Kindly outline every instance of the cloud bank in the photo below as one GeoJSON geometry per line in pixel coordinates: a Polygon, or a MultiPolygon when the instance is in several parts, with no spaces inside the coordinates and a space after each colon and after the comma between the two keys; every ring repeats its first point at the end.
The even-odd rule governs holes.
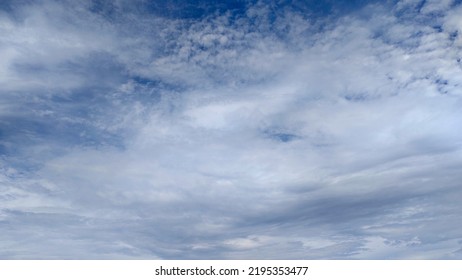
{"type": "Polygon", "coordinates": [[[204,1],[54,1],[4,1],[0,6],[0,247],[1,259],[447,259],[462,258],[461,196],[462,138],[459,129],[462,118],[462,7],[458,1],[353,1],[349,5],[326,1],[224,1],[211,5],[204,1]]]}

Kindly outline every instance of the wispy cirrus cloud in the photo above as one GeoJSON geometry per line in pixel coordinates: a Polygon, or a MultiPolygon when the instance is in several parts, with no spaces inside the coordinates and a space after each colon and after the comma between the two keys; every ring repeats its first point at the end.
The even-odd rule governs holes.
{"type": "Polygon", "coordinates": [[[326,2],[324,6],[278,4],[267,1],[242,3],[236,6],[219,5],[216,12],[184,3],[165,13],[143,0],[136,7],[124,1],[71,3],[64,1],[44,1],[33,4],[8,4],[0,16],[1,40],[0,116],[1,194],[2,258],[281,258],[349,258],[378,259],[399,258],[460,258],[461,229],[457,222],[461,209],[456,198],[460,196],[461,137],[457,130],[461,116],[461,81],[459,5],[452,1],[405,1],[356,3],[354,9],[326,2]]]}

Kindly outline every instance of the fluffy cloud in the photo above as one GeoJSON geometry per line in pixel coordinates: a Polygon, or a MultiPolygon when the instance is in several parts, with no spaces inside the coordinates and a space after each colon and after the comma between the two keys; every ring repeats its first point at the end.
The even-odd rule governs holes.
{"type": "Polygon", "coordinates": [[[343,7],[326,14],[306,6],[284,5],[277,8],[270,2],[253,3],[187,17],[177,11],[190,11],[187,5],[165,14],[141,0],[137,9],[123,1],[74,4],[63,1],[42,1],[37,4],[8,4],[0,17],[1,39],[0,106],[1,197],[2,253],[1,258],[280,258],[282,252],[286,258],[461,258],[458,196],[460,198],[461,136],[457,131],[461,118],[461,79],[459,6],[450,1],[401,1],[386,4],[370,3],[352,11],[343,7]]]}

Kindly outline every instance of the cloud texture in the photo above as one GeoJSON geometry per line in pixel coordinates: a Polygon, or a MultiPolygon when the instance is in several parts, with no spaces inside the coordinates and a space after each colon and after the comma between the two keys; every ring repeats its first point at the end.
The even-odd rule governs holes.
{"type": "Polygon", "coordinates": [[[211,5],[206,1],[5,1],[0,4],[0,209],[0,258],[5,259],[255,259],[462,259],[461,189],[462,175],[462,109],[462,7],[458,1],[352,1],[349,5],[326,1],[222,1],[211,5]]]}

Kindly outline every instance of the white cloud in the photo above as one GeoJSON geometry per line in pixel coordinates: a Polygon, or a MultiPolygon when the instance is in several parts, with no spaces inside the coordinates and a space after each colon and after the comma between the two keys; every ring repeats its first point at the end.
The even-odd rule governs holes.
{"type": "MultiPolygon", "coordinates": [[[[111,22],[101,14],[90,13],[85,5],[65,6],[52,2],[23,7],[21,22],[2,15],[0,27],[9,34],[0,40],[4,60],[1,98],[10,104],[8,108],[28,106],[37,110],[37,114],[7,112],[2,115],[24,121],[24,131],[37,138],[25,149],[21,133],[8,126],[8,132],[20,135],[3,141],[11,146],[14,139],[22,139],[15,145],[23,152],[2,159],[6,167],[28,155],[34,166],[21,177],[4,180],[2,220],[16,221],[10,230],[13,235],[32,228],[43,236],[59,236],[60,246],[71,248],[66,256],[51,249],[47,256],[51,258],[281,258],[280,251],[287,252],[286,258],[460,258],[454,247],[460,230],[454,218],[462,211],[457,202],[462,137],[457,132],[461,92],[459,87],[462,71],[458,59],[457,8],[448,11],[449,3],[426,2],[419,17],[438,10],[444,23],[440,31],[421,21],[402,19],[398,13],[411,4],[401,0],[393,14],[379,5],[367,5],[368,17],[355,13],[338,18],[325,19],[325,29],[317,30],[313,22],[289,8],[272,23],[268,19],[269,10],[251,7],[246,15],[234,16],[228,13],[187,20],[163,18],[146,14],[124,14],[119,20],[111,22]],[[65,126],[57,132],[40,132],[39,128],[51,124],[65,126]],[[29,104],[16,94],[28,91],[36,101],[29,104]],[[289,28],[285,39],[273,32],[275,28],[289,28]],[[79,139],[73,142],[64,136],[78,129],[79,139]],[[51,230],[40,226],[39,221],[52,224],[51,230]],[[34,213],[37,223],[28,219],[26,213],[34,213]],[[33,117],[39,122],[38,128],[31,126],[33,117]],[[442,220],[449,212],[456,216],[442,220]],[[448,234],[441,238],[438,231],[444,231],[448,234]],[[438,228],[431,226],[439,218],[438,228]]],[[[26,258],[46,247],[56,248],[57,243],[19,245],[13,239],[4,237],[0,242],[12,244],[2,257],[26,258]]]]}

